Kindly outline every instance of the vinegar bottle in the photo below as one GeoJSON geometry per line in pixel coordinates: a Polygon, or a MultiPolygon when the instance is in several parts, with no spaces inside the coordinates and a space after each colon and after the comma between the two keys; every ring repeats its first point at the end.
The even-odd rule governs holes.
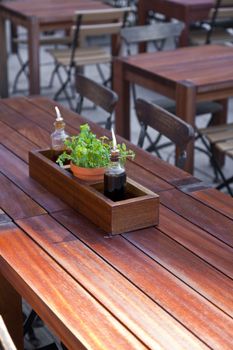
{"type": "Polygon", "coordinates": [[[61,115],[59,108],[56,105],[55,109],[56,113],[56,119],[54,123],[55,130],[54,131],[51,135],[51,136],[52,156],[54,161],[56,161],[59,155],[65,150],[65,146],[64,141],[70,136],[66,133],[65,128],[65,123],[61,115]]]}
{"type": "Polygon", "coordinates": [[[111,150],[110,159],[110,163],[104,175],[104,195],[114,201],[118,201],[124,199],[125,190],[126,184],[126,173],[124,168],[121,164],[120,161],[120,157],[119,150],[117,149],[113,149],[111,150]]]}

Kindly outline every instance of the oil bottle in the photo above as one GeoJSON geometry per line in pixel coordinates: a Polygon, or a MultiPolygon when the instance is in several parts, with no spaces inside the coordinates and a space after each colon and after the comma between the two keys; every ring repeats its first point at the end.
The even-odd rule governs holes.
{"type": "Polygon", "coordinates": [[[120,161],[120,153],[116,146],[116,141],[115,136],[113,131],[112,129],[113,139],[113,147],[111,151],[110,158],[110,163],[104,175],[104,194],[109,198],[114,201],[119,201],[124,199],[126,184],[126,173],[124,168],[120,161]]]}
{"type": "Polygon", "coordinates": [[[65,150],[65,146],[64,142],[69,136],[65,130],[65,123],[63,119],[60,111],[58,107],[56,105],[55,109],[56,113],[56,119],[54,123],[55,130],[54,131],[51,135],[52,158],[55,162],[56,161],[59,155],[65,150]]]}

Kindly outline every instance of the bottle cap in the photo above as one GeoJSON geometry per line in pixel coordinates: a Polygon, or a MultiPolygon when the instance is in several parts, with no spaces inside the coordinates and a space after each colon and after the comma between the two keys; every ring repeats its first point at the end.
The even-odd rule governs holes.
{"type": "Polygon", "coordinates": [[[63,119],[60,111],[58,107],[56,105],[55,107],[56,117],[56,121],[63,121],[63,119]]]}

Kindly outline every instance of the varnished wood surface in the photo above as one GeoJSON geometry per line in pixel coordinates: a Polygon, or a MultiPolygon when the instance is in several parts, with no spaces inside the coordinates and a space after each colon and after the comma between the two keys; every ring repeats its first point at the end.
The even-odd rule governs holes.
{"type": "Polygon", "coordinates": [[[163,14],[167,19],[175,18],[185,23],[185,28],[180,38],[180,46],[188,46],[189,42],[189,27],[192,22],[199,21],[203,20],[207,18],[210,10],[214,4],[214,0],[139,0],[138,4],[139,24],[144,25],[146,21],[148,11],[153,11],[157,13],[163,14]]]}
{"type": "MultiPolygon", "coordinates": [[[[130,83],[137,84],[173,99],[176,101],[176,115],[188,123],[194,126],[196,105],[197,101],[206,101],[217,100],[221,103],[233,95],[233,48],[216,45],[207,45],[205,46],[180,48],[176,50],[159,52],[143,53],[128,57],[121,58],[117,58],[114,63],[114,74],[113,81],[114,89],[117,93],[119,97],[119,102],[116,107],[116,129],[117,133],[130,140],[130,110],[129,89],[130,83]]],[[[194,160],[193,141],[188,145],[188,153],[186,170],[192,173],[194,160]]],[[[223,123],[226,118],[226,111],[224,108],[218,119],[223,123]]]]}
{"type": "MultiPolygon", "coordinates": [[[[134,146],[130,146],[137,152],[135,161],[128,161],[127,171],[132,178],[160,195],[160,226],[127,233],[106,239],[104,231],[70,208],[28,176],[28,151],[48,145],[54,119],[54,102],[41,97],[35,99],[17,98],[0,101],[0,181],[1,185],[0,198],[0,272],[17,293],[10,298],[18,305],[18,295],[24,297],[40,316],[62,340],[69,349],[188,349],[232,349],[233,309],[233,264],[233,199],[214,190],[206,188],[194,177],[157,159],[134,146]]],[[[60,106],[67,124],[67,128],[71,134],[77,133],[80,124],[86,120],[60,106]]],[[[96,133],[110,136],[108,132],[90,123],[96,133]]],[[[10,305],[5,312],[8,323],[12,323],[12,309],[10,305]]],[[[13,338],[20,339],[20,318],[13,338]]],[[[3,293],[0,287],[0,301],[3,293]]],[[[3,299],[8,301],[6,292],[3,299]]]]}

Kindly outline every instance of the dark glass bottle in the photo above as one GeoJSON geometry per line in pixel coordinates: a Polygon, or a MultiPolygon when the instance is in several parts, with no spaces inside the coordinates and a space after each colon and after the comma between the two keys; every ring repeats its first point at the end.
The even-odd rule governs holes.
{"type": "Polygon", "coordinates": [[[119,201],[124,199],[125,190],[126,184],[126,173],[124,168],[120,162],[119,157],[119,150],[115,149],[114,151],[114,148],[111,152],[110,159],[110,163],[104,175],[104,195],[114,201],[119,201]]]}

